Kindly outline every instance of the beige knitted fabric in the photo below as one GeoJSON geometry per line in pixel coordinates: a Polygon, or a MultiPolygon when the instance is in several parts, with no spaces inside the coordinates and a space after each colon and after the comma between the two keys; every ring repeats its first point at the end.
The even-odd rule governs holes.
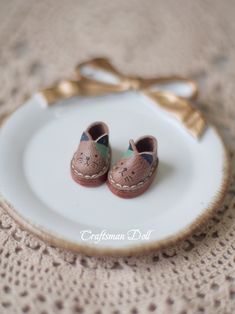
{"type": "MultiPolygon", "coordinates": [[[[129,74],[138,74],[147,76],[173,73],[190,76],[197,79],[202,89],[198,105],[209,120],[217,126],[224,138],[232,156],[235,150],[235,21],[235,1],[231,0],[171,0],[157,1],[64,0],[25,1],[21,0],[0,0],[0,115],[18,106],[33,92],[61,77],[70,77],[76,63],[90,57],[102,55],[110,57],[119,68],[129,74]]],[[[119,258],[94,258],[68,252],[49,246],[20,228],[6,213],[4,209],[0,209],[0,314],[25,313],[41,314],[62,313],[94,313],[98,314],[131,313],[189,314],[214,313],[229,314],[235,312],[235,166],[233,161],[233,175],[231,184],[224,203],[212,219],[198,232],[176,246],[141,257],[119,258]]]]}

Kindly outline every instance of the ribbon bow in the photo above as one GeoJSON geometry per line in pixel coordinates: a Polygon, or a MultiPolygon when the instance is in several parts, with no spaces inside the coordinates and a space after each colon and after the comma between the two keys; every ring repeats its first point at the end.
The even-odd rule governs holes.
{"type": "Polygon", "coordinates": [[[117,93],[132,90],[139,91],[154,101],[154,103],[173,115],[179,120],[194,137],[199,138],[202,134],[206,126],[206,122],[201,112],[196,109],[189,101],[195,99],[198,93],[198,89],[196,83],[192,80],[174,76],[162,78],[143,79],[145,78],[127,76],[118,71],[106,58],[96,58],[79,64],[76,68],[76,80],[64,80],[51,87],[42,90],[41,92],[49,105],[53,104],[57,101],[77,96],[95,96],[104,95],[108,93],[117,93]]]}

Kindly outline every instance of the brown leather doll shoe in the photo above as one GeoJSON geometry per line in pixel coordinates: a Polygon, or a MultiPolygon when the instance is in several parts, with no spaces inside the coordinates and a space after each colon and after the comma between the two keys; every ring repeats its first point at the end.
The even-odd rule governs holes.
{"type": "Polygon", "coordinates": [[[107,184],[110,190],[116,195],[123,198],[132,198],[138,196],[146,191],[151,184],[154,178],[157,171],[158,164],[157,149],[157,141],[154,137],[150,136],[145,136],[140,138],[135,142],[132,140],[130,140],[130,144],[128,150],[124,155],[112,168],[109,172],[107,184]]]}
{"type": "Polygon", "coordinates": [[[95,122],[90,125],[82,135],[78,148],[73,157],[71,163],[71,170],[72,178],[78,183],[84,186],[91,186],[89,187],[97,186],[101,184],[106,181],[108,171],[110,166],[111,154],[111,150],[109,144],[109,132],[108,128],[106,124],[102,122],[95,122]]]}

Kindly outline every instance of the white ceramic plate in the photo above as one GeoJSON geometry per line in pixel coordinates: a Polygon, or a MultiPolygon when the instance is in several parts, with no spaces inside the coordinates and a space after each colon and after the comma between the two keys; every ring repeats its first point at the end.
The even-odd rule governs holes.
{"type": "Polygon", "coordinates": [[[200,140],[195,140],[179,123],[148,99],[134,91],[121,94],[90,98],[76,98],[48,107],[40,96],[36,95],[12,115],[3,126],[0,133],[0,185],[2,194],[12,206],[8,208],[9,213],[25,227],[38,235],[54,244],[92,254],[125,254],[140,253],[145,250],[165,246],[185,236],[204,220],[220,202],[225,192],[228,175],[228,161],[226,152],[222,142],[215,129],[209,126],[200,140]],[[104,120],[110,126],[110,139],[113,151],[113,163],[127,150],[129,138],[135,139],[141,135],[152,134],[158,139],[160,163],[157,176],[150,189],[142,196],[128,200],[121,199],[112,194],[105,185],[97,188],[87,188],[77,185],[70,177],[70,160],[78,144],[82,132],[92,121],[104,120]]]}

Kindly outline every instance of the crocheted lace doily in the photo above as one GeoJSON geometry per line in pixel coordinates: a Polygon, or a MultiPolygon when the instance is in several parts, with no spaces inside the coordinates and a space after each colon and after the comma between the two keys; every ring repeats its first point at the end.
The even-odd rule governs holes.
{"type": "MultiPolygon", "coordinates": [[[[4,114],[23,103],[26,98],[41,87],[46,86],[61,77],[69,77],[76,63],[90,57],[101,55],[109,56],[119,68],[127,73],[148,76],[177,73],[197,79],[202,89],[198,104],[208,119],[218,127],[226,142],[232,157],[235,149],[235,22],[234,17],[235,1],[206,0],[190,1],[186,0],[172,1],[110,1],[106,0],[88,1],[67,0],[61,1],[44,0],[20,1],[1,1],[0,20],[0,87],[0,115],[4,114]]],[[[203,313],[235,313],[235,165],[233,160],[231,184],[224,203],[200,231],[173,247],[141,257],[117,258],[95,258],[69,252],[50,246],[25,231],[10,218],[2,207],[0,211],[0,313],[37,313],[41,314],[60,313],[131,313],[174,313],[178,314],[203,313]]]]}

